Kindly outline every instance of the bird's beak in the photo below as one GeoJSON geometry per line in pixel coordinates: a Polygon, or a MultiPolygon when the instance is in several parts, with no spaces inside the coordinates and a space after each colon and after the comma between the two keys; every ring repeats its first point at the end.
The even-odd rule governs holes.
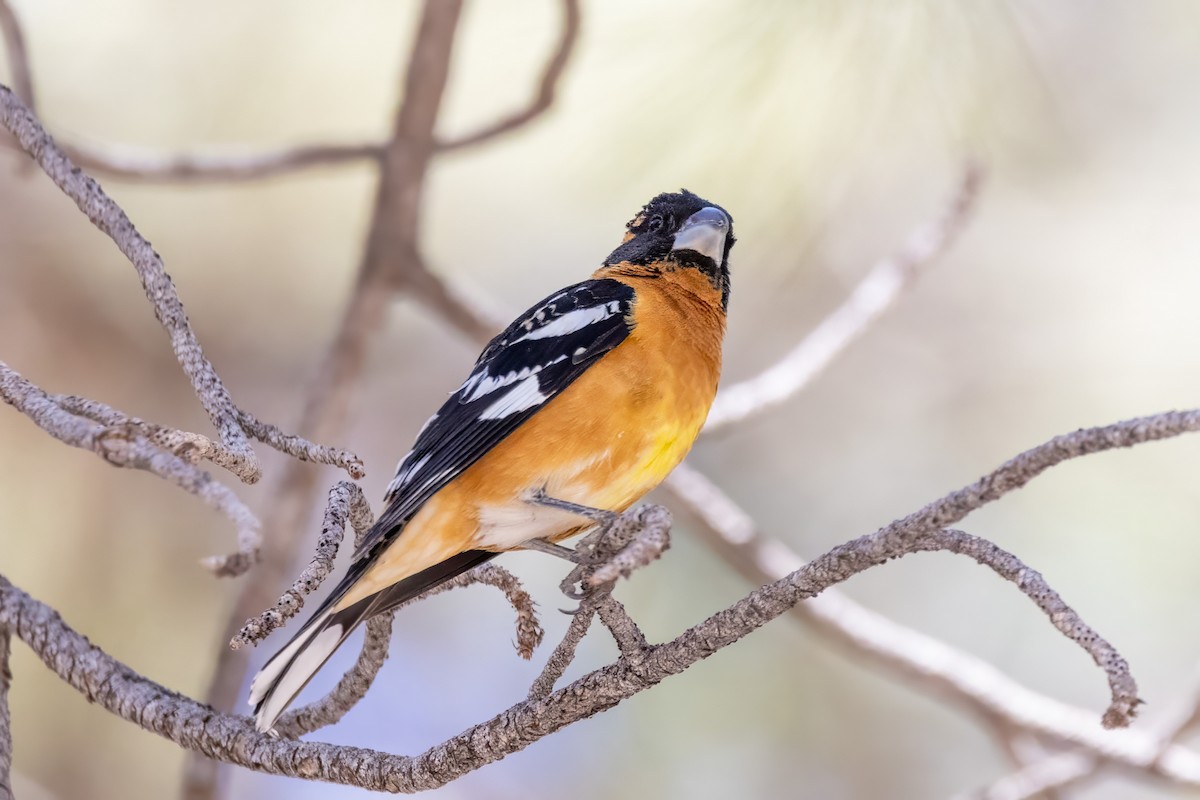
{"type": "Polygon", "coordinates": [[[730,225],[727,215],[720,209],[713,207],[706,207],[690,216],[683,224],[674,237],[673,252],[684,251],[692,251],[709,258],[719,265],[724,258],[725,244],[730,225]]]}

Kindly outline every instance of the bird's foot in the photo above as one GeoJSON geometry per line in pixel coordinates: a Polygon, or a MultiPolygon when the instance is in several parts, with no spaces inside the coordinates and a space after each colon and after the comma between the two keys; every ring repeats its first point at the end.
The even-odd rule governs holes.
{"type": "Polygon", "coordinates": [[[577,558],[575,567],[559,585],[565,595],[581,604],[577,607],[564,613],[577,614],[586,606],[591,606],[590,600],[611,592],[618,578],[627,577],[635,570],[648,564],[660,557],[670,544],[669,535],[672,520],[669,512],[664,506],[646,505],[613,515],[611,519],[583,538],[573,551],[577,558]]]}

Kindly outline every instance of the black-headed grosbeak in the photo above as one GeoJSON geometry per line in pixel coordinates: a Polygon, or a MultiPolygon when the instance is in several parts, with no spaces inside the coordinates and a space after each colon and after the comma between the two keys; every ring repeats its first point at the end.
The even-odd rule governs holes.
{"type": "Polygon", "coordinates": [[[654,197],[626,227],[625,238],[590,279],[554,293],[522,315],[485,348],[465,382],[421,429],[414,446],[401,462],[385,496],[385,510],[355,554],[347,575],[294,637],[255,676],[250,697],[259,730],[266,731],[357,625],[503,552],[556,542],[595,524],[578,514],[543,502],[549,498],[593,509],[622,512],[661,482],[689,451],[705,420],[717,389],[729,291],[728,257],[734,241],[731,216],[721,208],[685,190],[654,197]]]}

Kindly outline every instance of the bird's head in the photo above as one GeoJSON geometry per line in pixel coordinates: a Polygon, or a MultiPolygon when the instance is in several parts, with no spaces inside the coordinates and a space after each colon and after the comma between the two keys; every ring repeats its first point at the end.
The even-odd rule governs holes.
{"type": "Polygon", "coordinates": [[[731,216],[722,208],[686,190],[675,193],[664,193],[652,198],[626,226],[626,233],[621,245],[605,259],[605,267],[626,264],[653,269],[695,268],[701,271],[722,295],[722,303],[727,305],[729,293],[729,253],[735,241],[731,216]]]}

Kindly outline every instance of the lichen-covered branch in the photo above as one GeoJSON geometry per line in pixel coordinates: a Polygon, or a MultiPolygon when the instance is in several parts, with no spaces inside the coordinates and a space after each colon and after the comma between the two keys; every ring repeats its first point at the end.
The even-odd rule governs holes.
{"type": "MultiPolygon", "coordinates": [[[[243,419],[251,419],[236,407],[227,389],[206,357],[189,323],[181,301],[159,255],[138,231],[121,208],[87,175],[66,156],[44,129],[34,114],[8,87],[0,85],[0,121],[17,139],[21,146],[65,194],[72,199],[89,220],[110,237],[135,268],[159,322],[169,334],[175,355],[219,435],[222,447],[210,447],[206,457],[215,464],[232,472],[247,483],[255,483],[261,476],[261,468],[243,427],[243,419]]],[[[308,459],[343,465],[352,472],[361,473],[361,466],[356,457],[343,451],[309,444],[303,451],[308,459]]],[[[286,441],[295,448],[295,438],[286,441]]],[[[263,440],[272,445],[272,436],[263,440]]]]}
{"type": "Polygon", "coordinates": [[[1126,662],[1111,644],[1084,622],[1045,581],[1041,574],[1027,567],[1015,556],[987,540],[957,530],[947,529],[929,533],[914,542],[914,550],[947,551],[968,556],[1019,587],[1023,593],[1032,599],[1061,633],[1084,649],[1107,676],[1113,701],[1103,720],[1105,727],[1123,727],[1132,719],[1142,701],[1138,698],[1137,687],[1126,662]]]}
{"type": "Polygon", "coordinates": [[[175,354],[227,450],[228,456],[219,463],[245,481],[253,484],[261,475],[261,467],[238,422],[232,398],[203,352],[193,332],[173,283],[166,272],[161,258],[115,202],[59,149],[27,106],[7,86],[0,86],[0,120],[51,179],[97,227],[110,237],[135,268],[159,321],[169,334],[175,354]]]}
{"type": "Polygon", "coordinates": [[[926,267],[946,251],[966,224],[975,204],[982,178],[982,168],[974,162],[964,166],[958,189],[938,218],[914,232],[901,249],[875,265],[840,306],[827,316],[788,353],[760,374],[725,388],[719,392],[703,429],[709,433],[747,419],[781,404],[805,387],[904,294],[926,267]]]}
{"type": "Polygon", "coordinates": [[[304,598],[317,589],[333,569],[334,563],[348,520],[352,521],[356,533],[360,538],[372,524],[373,516],[369,504],[358,485],[342,480],[331,488],[321,530],[313,558],[290,587],[271,607],[245,622],[230,643],[230,648],[237,649],[244,645],[257,643],[298,613],[304,604],[304,598]]]}
{"type": "MultiPolygon", "coordinates": [[[[31,647],[48,666],[92,700],[131,721],[205,755],[266,772],[335,781],[378,790],[406,792],[434,788],[514,752],[570,724],[607,709],[736,642],[799,603],[856,574],[904,554],[935,548],[942,529],[964,517],[967,513],[1019,487],[1049,467],[1070,458],[1180,435],[1200,428],[1200,410],[1161,414],[1066,434],[1020,454],[980,480],[927,505],[915,513],[828,552],[781,579],[761,587],[668,642],[639,649],[640,658],[623,657],[561,689],[525,701],[418,756],[407,758],[356,748],[281,740],[256,733],[247,718],[226,715],[170,692],[128,670],[66,626],[53,611],[0,578],[0,627],[7,627],[31,647]]],[[[1156,738],[1127,730],[1122,737],[1110,732],[1093,741],[1098,752],[1192,786],[1200,786],[1200,757],[1176,745],[1161,753],[1156,738]]],[[[952,533],[942,544],[999,565],[1000,571],[1022,576],[1020,567],[977,546],[975,539],[952,533]]],[[[1108,726],[1128,724],[1134,700],[1115,690],[1112,705],[1103,719],[1108,726]]],[[[1051,608],[1037,581],[1020,581],[1051,608]]]]}
{"type": "Polygon", "coordinates": [[[256,563],[261,542],[260,522],[234,492],[195,465],[193,438],[211,444],[205,437],[145,424],[103,404],[74,397],[50,396],[0,360],[0,398],[28,417],[43,430],[63,443],[94,452],[112,466],[148,471],[195,495],[230,520],[235,527],[238,547],[235,553],[208,558],[204,563],[218,575],[227,576],[240,574],[256,563]]]}

